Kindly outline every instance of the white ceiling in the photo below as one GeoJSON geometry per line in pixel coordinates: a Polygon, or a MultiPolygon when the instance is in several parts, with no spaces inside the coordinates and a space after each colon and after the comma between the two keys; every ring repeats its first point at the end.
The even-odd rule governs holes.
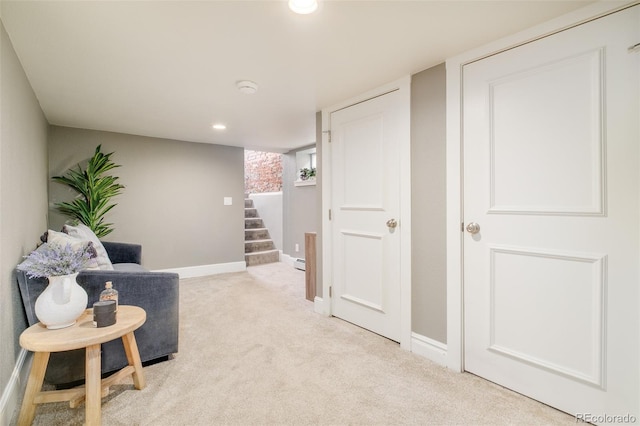
{"type": "Polygon", "coordinates": [[[520,0],[498,1],[323,1],[315,15],[297,15],[288,10],[286,1],[20,1],[2,0],[0,17],[50,124],[283,152],[315,142],[315,112],[396,79],[439,64],[447,58],[583,6],[593,1],[532,1],[520,0]],[[257,82],[260,90],[252,96],[237,92],[236,81],[246,79],[257,82]],[[218,121],[227,124],[227,131],[215,131],[210,126],[218,121]]]}

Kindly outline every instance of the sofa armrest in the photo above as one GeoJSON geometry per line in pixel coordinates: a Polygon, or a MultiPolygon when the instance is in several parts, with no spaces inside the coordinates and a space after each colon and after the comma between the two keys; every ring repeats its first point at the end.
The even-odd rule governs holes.
{"type": "Polygon", "coordinates": [[[113,288],[119,292],[119,304],[129,304],[142,307],[149,302],[157,302],[160,295],[166,304],[174,298],[177,304],[179,278],[178,274],[173,273],[142,271],[137,272],[113,270],[85,270],[78,273],[77,283],[87,291],[88,299],[88,307],[92,306],[94,302],[98,301],[100,294],[105,288],[105,283],[110,280],[113,284],[113,288]]]}
{"type": "Polygon", "coordinates": [[[103,245],[112,264],[121,263],[134,263],[141,264],[141,256],[142,246],[138,244],[100,241],[103,245]]]}
{"type": "MultiPolygon", "coordinates": [[[[175,273],[115,271],[82,271],[77,278],[77,282],[87,291],[89,307],[98,300],[100,294],[105,287],[105,282],[110,281],[118,292],[119,304],[139,306],[146,311],[146,321],[135,333],[140,355],[143,362],[152,360],[178,352],[179,324],[179,275],[175,273]]],[[[107,372],[117,370],[128,364],[120,339],[103,345],[102,364],[102,371],[107,372]]]]}

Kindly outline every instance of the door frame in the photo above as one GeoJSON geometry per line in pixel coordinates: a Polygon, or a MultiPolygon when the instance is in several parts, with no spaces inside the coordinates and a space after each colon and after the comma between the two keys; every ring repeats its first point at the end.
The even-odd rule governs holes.
{"type": "Polygon", "coordinates": [[[447,345],[446,366],[456,371],[464,372],[464,308],[463,304],[464,288],[463,233],[461,227],[464,216],[463,160],[462,103],[463,96],[462,89],[463,67],[468,64],[510,49],[529,43],[640,3],[638,0],[602,1],[592,4],[508,37],[503,38],[481,47],[446,60],[446,100],[447,108],[446,167],[447,231],[446,235],[447,247],[447,345]]]}
{"type": "Polygon", "coordinates": [[[332,307],[329,288],[332,284],[333,270],[334,266],[331,254],[333,245],[332,228],[333,222],[329,220],[329,213],[332,197],[331,184],[332,172],[331,168],[332,154],[329,136],[331,113],[385,94],[394,91],[398,91],[400,98],[400,112],[401,122],[399,127],[400,185],[400,206],[399,225],[398,229],[400,240],[400,316],[400,345],[402,349],[411,350],[411,338],[411,174],[410,137],[410,89],[411,77],[407,76],[344,101],[322,110],[322,142],[321,161],[322,171],[321,175],[322,195],[322,257],[323,261],[322,272],[322,297],[317,297],[315,301],[315,311],[327,316],[332,316],[332,307]]]}

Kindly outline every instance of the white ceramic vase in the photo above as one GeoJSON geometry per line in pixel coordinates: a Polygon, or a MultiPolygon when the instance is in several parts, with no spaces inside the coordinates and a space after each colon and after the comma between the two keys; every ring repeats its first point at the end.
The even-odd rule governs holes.
{"type": "Polygon", "coordinates": [[[76,279],[78,273],[67,275],[48,277],[49,284],[37,299],[35,305],[35,313],[40,322],[44,324],[48,329],[58,329],[68,327],[74,324],[87,307],[88,296],[85,290],[77,284],[76,279]]]}

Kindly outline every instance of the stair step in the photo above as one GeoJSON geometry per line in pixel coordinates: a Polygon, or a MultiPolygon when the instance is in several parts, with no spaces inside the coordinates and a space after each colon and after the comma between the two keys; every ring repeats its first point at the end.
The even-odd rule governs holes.
{"type": "Polygon", "coordinates": [[[247,266],[252,266],[270,263],[279,262],[279,250],[267,250],[262,252],[249,253],[245,254],[245,259],[247,266]]]}
{"type": "Polygon", "coordinates": [[[279,253],[270,237],[268,229],[264,227],[264,222],[259,216],[257,209],[254,207],[253,200],[249,198],[249,194],[245,194],[245,261],[247,266],[252,266],[270,263],[279,262],[279,253]]]}
{"type": "Polygon", "coordinates": [[[245,229],[247,229],[264,228],[264,224],[261,218],[245,218],[245,229]]]}
{"type": "Polygon", "coordinates": [[[271,237],[267,228],[254,228],[252,229],[245,229],[245,241],[249,241],[269,239],[271,237]]]}
{"type": "Polygon", "coordinates": [[[245,253],[252,253],[266,251],[275,249],[275,245],[271,239],[262,239],[258,240],[245,240],[245,253]]]}
{"type": "Polygon", "coordinates": [[[256,218],[260,217],[258,215],[257,209],[252,207],[245,207],[245,218],[256,218]]]}

